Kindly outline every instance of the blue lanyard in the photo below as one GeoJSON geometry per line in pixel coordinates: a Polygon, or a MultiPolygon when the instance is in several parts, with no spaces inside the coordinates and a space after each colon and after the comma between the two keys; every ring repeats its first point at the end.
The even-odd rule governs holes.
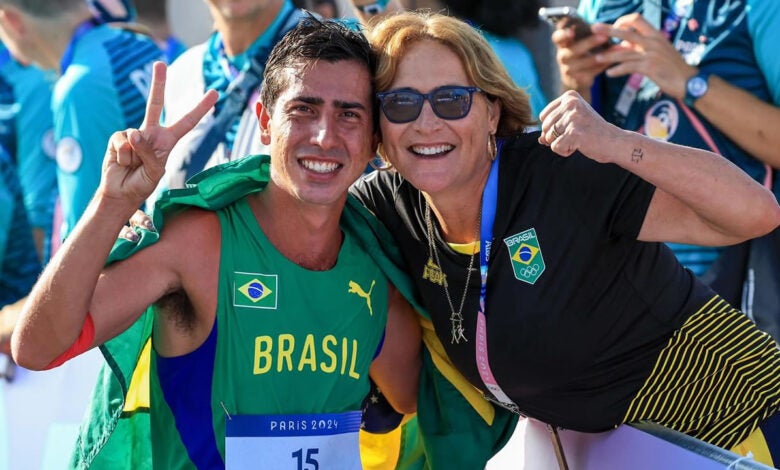
{"type": "Polygon", "coordinates": [[[492,162],[490,171],[486,185],[483,191],[482,202],[481,223],[480,276],[481,280],[480,299],[480,311],[485,312],[486,287],[488,266],[493,236],[493,227],[496,213],[498,177],[499,163],[503,141],[498,139],[497,146],[497,154],[495,160],[492,162]]]}
{"type": "Polygon", "coordinates": [[[71,64],[77,43],[84,35],[100,24],[96,19],[92,18],[81,23],[75,31],[62,57],[60,65],[60,74],[64,74],[65,71],[71,64]]]}
{"type": "MultiPolygon", "coordinates": [[[[234,80],[239,75],[239,69],[231,61],[225,52],[224,48],[224,44],[220,35],[217,35],[217,45],[216,43],[218,58],[218,63],[225,77],[230,81],[234,80]]],[[[244,60],[242,55],[238,55],[234,57],[234,61],[241,62],[242,68],[247,62],[244,60]]]]}
{"type": "Polygon", "coordinates": [[[244,52],[235,56],[231,59],[224,50],[224,43],[220,33],[216,33],[214,44],[216,48],[219,64],[226,78],[230,81],[235,80],[242,71],[246,71],[250,66],[251,58],[257,56],[259,51],[263,51],[261,55],[262,62],[265,63],[270,50],[275,41],[280,40],[280,31],[285,27],[296,10],[290,1],[285,1],[277,16],[265,31],[259,36],[255,40],[244,52]]]}
{"type": "Polygon", "coordinates": [[[480,273],[481,283],[479,307],[477,315],[476,348],[476,364],[480,377],[488,393],[484,396],[490,400],[517,414],[520,414],[519,408],[503,390],[495,378],[489,363],[486,317],[486,302],[488,263],[490,256],[496,212],[498,185],[498,175],[502,141],[497,141],[497,155],[491,166],[490,174],[482,195],[482,210],[480,226],[480,273]]]}

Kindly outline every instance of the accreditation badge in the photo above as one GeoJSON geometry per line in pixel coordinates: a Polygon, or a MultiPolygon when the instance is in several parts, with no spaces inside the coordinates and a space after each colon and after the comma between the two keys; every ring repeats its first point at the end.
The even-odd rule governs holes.
{"type": "Polygon", "coordinates": [[[354,411],[345,413],[327,414],[285,415],[241,415],[226,417],[226,434],[225,457],[227,470],[270,468],[282,470],[325,470],[332,469],[357,470],[361,469],[359,446],[359,433],[361,421],[361,411],[354,411]]]}

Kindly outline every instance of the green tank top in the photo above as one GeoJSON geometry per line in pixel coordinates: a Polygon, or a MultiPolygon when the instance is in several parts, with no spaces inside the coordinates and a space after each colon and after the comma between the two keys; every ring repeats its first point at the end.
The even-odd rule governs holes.
{"type": "Polygon", "coordinates": [[[369,388],[368,370],[383,336],[387,317],[388,280],[354,238],[346,230],[336,266],[327,271],[309,271],[289,261],[272,246],[260,228],[246,200],[243,198],[217,212],[221,225],[222,240],[216,322],[209,339],[197,350],[183,357],[161,358],[153,353],[151,378],[152,432],[155,468],[201,468],[225,462],[225,421],[229,416],[254,415],[336,413],[359,410],[369,388]]]}

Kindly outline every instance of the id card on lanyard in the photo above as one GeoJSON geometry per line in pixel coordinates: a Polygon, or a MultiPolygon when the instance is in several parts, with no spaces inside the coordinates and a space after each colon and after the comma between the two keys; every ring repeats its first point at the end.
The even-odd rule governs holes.
{"type": "Polygon", "coordinates": [[[332,469],[357,470],[361,469],[359,446],[359,432],[362,415],[360,411],[326,414],[280,415],[234,415],[226,418],[225,464],[227,470],[270,468],[282,470],[323,470],[332,469]]]}

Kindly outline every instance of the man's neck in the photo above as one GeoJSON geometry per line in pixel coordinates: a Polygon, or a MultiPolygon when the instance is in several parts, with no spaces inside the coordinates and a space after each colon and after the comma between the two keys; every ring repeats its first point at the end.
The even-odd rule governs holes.
{"type": "Polygon", "coordinates": [[[215,21],[216,29],[221,35],[224,48],[226,54],[232,57],[243,53],[264,33],[277,17],[284,3],[284,0],[278,0],[273,2],[265,8],[263,12],[249,17],[232,19],[217,15],[215,21]]]}
{"type": "Polygon", "coordinates": [[[38,23],[37,27],[40,31],[40,35],[33,60],[44,69],[56,70],[60,73],[64,72],[60,68],[62,60],[66,50],[70,44],[77,29],[80,25],[92,17],[88,10],[84,9],[77,12],[69,13],[55,20],[48,21],[43,20],[38,23]]]}
{"type": "Polygon", "coordinates": [[[138,23],[147,27],[154,39],[163,42],[172,35],[170,27],[168,23],[165,19],[149,18],[141,17],[139,14],[137,21],[138,23]]]}
{"type": "Polygon", "coordinates": [[[343,241],[339,222],[343,207],[343,203],[327,207],[306,205],[296,200],[283,190],[270,183],[266,190],[249,197],[249,203],[258,222],[265,235],[278,251],[288,259],[306,269],[320,271],[331,269],[335,264],[343,241]]]}

